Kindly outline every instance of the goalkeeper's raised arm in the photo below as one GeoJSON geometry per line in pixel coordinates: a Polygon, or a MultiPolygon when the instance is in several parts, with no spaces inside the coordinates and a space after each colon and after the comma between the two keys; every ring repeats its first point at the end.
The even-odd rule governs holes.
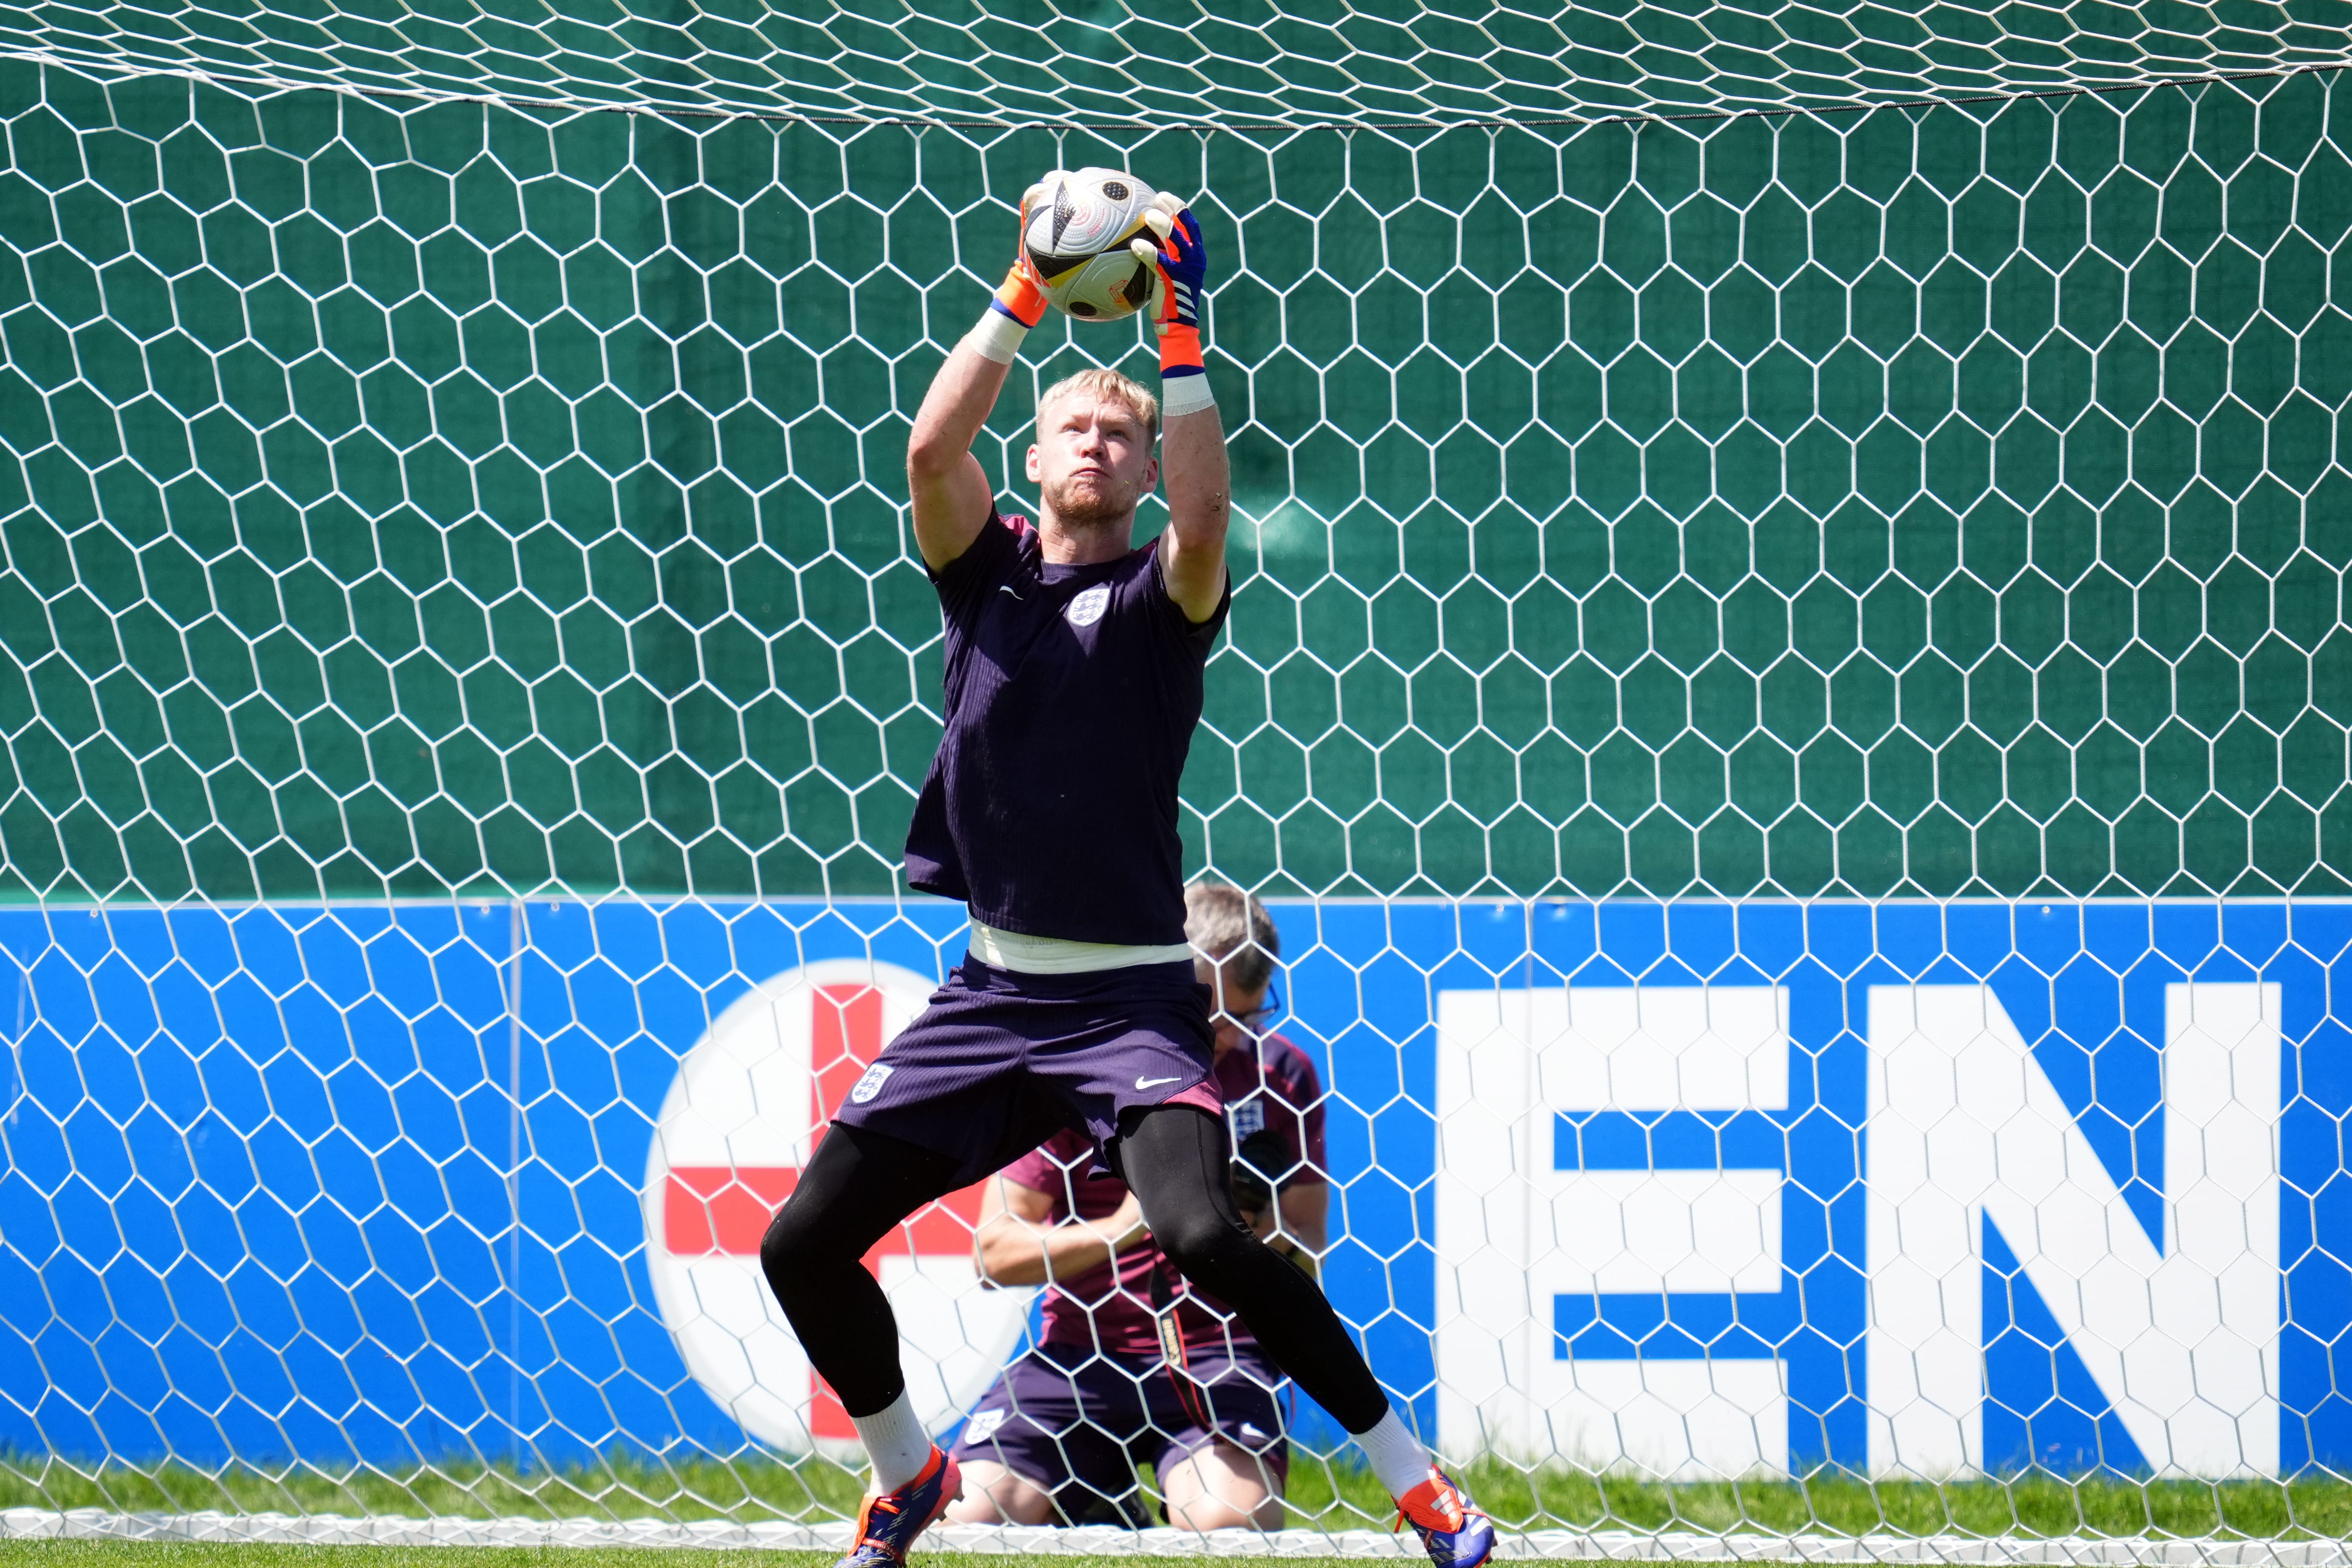
{"type": "Polygon", "coordinates": [[[1153,315],[1160,343],[1163,465],[1170,518],[1160,552],[1169,595],[1194,623],[1207,621],[1220,601],[1225,586],[1225,542],[1230,504],[1229,466],[1222,423],[1203,367],[1199,310],[1205,284],[1206,255],[1193,215],[1164,193],[1157,198],[1167,224],[1159,249],[1153,315]]]}
{"type": "Polygon", "coordinates": [[[1044,187],[1034,184],[1024,195],[1013,264],[985,312],[937,373],[910,430],[907,466],[917,548],[933,573],[962,554],[992,514],[993,487],[971,448],[992,409],[1022,340],[1042,318],[1048,305],[1019,242],[1030,208],[1044,187]]]}

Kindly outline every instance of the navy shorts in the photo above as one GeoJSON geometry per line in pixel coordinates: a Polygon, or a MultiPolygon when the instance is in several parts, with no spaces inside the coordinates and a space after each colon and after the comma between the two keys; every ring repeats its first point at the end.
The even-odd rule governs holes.
{"type": "Polygon", "coordinates": [[[933,995],[928,1009],[886,1047],[834,1119],[951,1156],[960,1162],[959,1186],[992,1174],[1064,1128],[1083,1129],[1102,1144],[1116,1139],[1123,1112],[1177,1100],[1215,1111],[1223,1102],[1209,1079],[1213,1053],[1208,988],[1198,983],[1188,961],[1064,975],[1036,975],[997,969],[969,957],[933,995]]]}
{"type": "Polygon", "coordinates": [[[1254,1344],[1192,1352],[1187,1366],[1193,1386],[1181,1391],[1165,1362],[1048,1342],[1011,1363],[974,1408],[953,1451],[959,1465],[979,1460],[999,1463],[1052,1495],[1064,1520],[1083,1523],[1134,1508],[1137,1466],[1150,1465],[1164,1489],[1168,1470],[1218,1439],[1262,1460],[1277,1489],[1286,1482],[1288,1450],[1278,1390],[1283,1379],[1254,1344]]]}

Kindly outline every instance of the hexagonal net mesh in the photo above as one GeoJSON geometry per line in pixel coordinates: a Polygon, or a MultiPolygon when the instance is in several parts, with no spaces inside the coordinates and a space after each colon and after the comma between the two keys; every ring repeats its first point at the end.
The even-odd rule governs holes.
{"type": "MultiPolygon", "coordinates": [[[[849,1427],[758,1282],[755,1243],[830,1109],[961,952],[961,912],[905,892],[899,843],[939,732],[940,616],[903,521],[907,419],[1003,263],[1011,199],[1045,167],[1117,163],[1195,198],[1217,260],[1207,336],[1235,466],[1234,605],[1183,783],[1186,865],[1268,897],[1284,939],[1274,1047],[1234,1125],[1298,1124],[1277,1211],[1404,1410],[1505,1523],[1592,1551],[1689,1551],[1675,1535],[1837,1538],[1809,1552],[2081,1553],[2084,1536],[2251,1538],[2309,1556],[2352,1526],[2343,1060],[2352,645],[2340,607],[2352,547],[2346,5],[1852,8],[1222,7],[1181,27],[1127,11],[601,8],[19,9],[0,21],[0,937],[17,996],[0,1083],[0,1529],[125,1528],[141,1512],[415,1517],[457,1531],[678,1529],[682,1540],[833,1541],[856,1499],[849,1427]]],[[[1030,1293],[978,1278],[975,1188],[877,1248],[925,1419],[974,1445],[1024,1421],[1073,1481],[1055,1517],[1152,1523],[1192,1408],[1153,1358],[1096,1336],[1076,1358],[1134,1411],[990,1394],[1007,1361],[1049,1353],[1030,1293]]],[[[1286,1518],[1351,1551],[1389,1508],[1333,1423],[1243,1356],[1223,1435],[1267,1420],[1291,1442],[1286,1518]]],[[[1033,335],[980,447],[1008,507],[1038,387],[1087,363],[1152,368],[1130,331],[1054,324],[1033,335]]]]}

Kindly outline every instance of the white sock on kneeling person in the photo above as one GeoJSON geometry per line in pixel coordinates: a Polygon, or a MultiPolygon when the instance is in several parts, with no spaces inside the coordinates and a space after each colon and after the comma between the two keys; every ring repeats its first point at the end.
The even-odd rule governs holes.
{"type": "Polygon", "coordinates": [[[1366,1454],[1373,1470],[1392,1496],[1400,1498],[1426,1480],[1433,1462],[1425,1445],[1402,1424],[1392,1406],[1370,1430],[1351,1435],[1366,1454]]]}
{"type": "Polygon", "coordinates": [[[892,1492],[921,1474],[933,1447],[925,1428],[913,1411],[907,1393],[904,1389],[891,1404],[874,1415],[851,1418],[871,1462],[877,1493],[892,1492]]]}

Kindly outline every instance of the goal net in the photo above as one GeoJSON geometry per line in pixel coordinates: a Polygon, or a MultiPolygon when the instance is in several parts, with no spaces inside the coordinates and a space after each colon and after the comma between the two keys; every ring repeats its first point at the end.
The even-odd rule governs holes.
{"type": "MultiPolygon", "coordinates": [[[[1186,866],[1266,897],[1283,940],[1273,1026],[1312,1062],[1329,1215],[1320,1279],[1402,1410],[1526,1552],[2332,1561],[2352,1523],[2352,1209],[2347,1209],[2351,633],[2349,9],[2342,5],[1242,7],[599,5],[69,6],[42,2],[0,16],[0,974],[15,990],[0,1076],[0,1532],[287,1533],[321,1539],[838,1543],[860,1489],[851,1429],[764,1293],[755,1249],[831,1110],[961,952],[961,911],[904,891],[897,858],[939,727],[940,621],[903,516],[907,418],[1003,267],[1017,194],[1044,168],[1102,163],[1196,196],[1214,262],[1206,338],[1234,456],[1235,601],[1183,784],[1186,866]]],[[[1034,1295],[978,1278],[970,1191],[878,1247],[918,1409],[948,1437],[1040,1332],[1034,1295]]],[[[1388,1501],[1326,1415],[1281,1388],[1292,1549],[1385,1550],[1388,1501]]],[[[980,448],[1011,510],[1037,388],[1089,363],[1151,370],[1134,330],[1050,324],[1031,339],[980,448]]],[[[1063,1501],[1156,1527],[1168,1421],[1146,1410],[1117,1486],[1063,1501]]],[[[1178,1545],[1098,1527],[951,1535],[974,1546],[1178,1545]]]]}

